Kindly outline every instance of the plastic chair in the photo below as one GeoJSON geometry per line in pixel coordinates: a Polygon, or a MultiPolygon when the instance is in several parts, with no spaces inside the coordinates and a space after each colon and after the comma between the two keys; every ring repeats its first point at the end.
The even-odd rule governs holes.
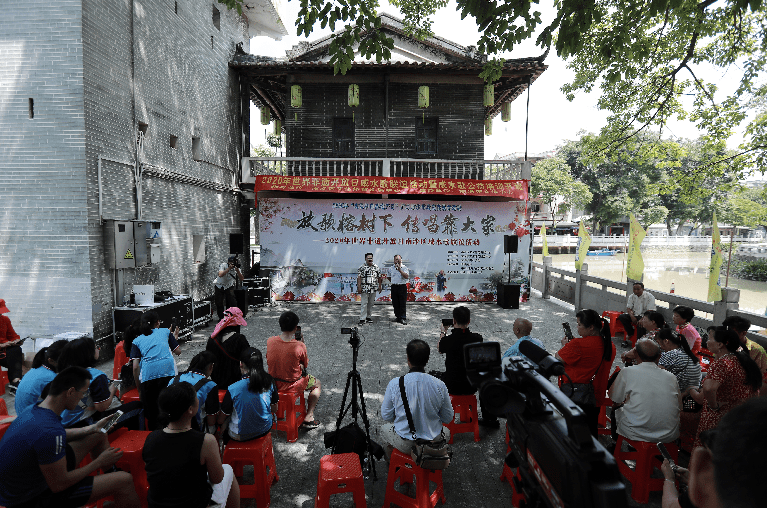
{"type": "Polygon", "coordinates": [[[115,350],[113,366],[113,374],[112,379],[120,379],[120,375],[122,367],[127,363],[128,359],[125,351],[124,350],[124,341],[121,341],[116,345],[115,350]]]}
{"type": "Polygon", "coordinates": [[[7,371],[0,368],[0,395],[4,395],[6,391],[5,389],[5,385],[9,383],[9,379],[8,376],[7,371]]]}
{"type": "Polygon", "coordinates": [[[446,500],[444,493],[441,470],[427,470],[416,466],[412,458],[396,449],[393,449],[389,467],[387,485],[383,507],[388,508],[393,503],[403,508],[434,508],[439,500],[444,504],[446,500]],[[400,485],[414,483],[416,490],[415,499],[395,490],[395,481],[399,479],[400,485]],[[430,494],[430,482],[437,484],[434,492],[430,494]]]}
{"type": "Polygon", "coordinates": [[[359,456],[355,453],[342,453],[344,454],[326,455],[321,458],[318,476],[317,493],[315,500],[315,508],[329,508],[329,499],[331,495],[348,492],[353,492],[355,508],[366,507],[365,490],[359,456]]]}
{"type": "Polygon", "coordinates": [[[4,399],[0,399],[0,416],[8,416],[8,413],[6,404],[4,399]]]}
{"type": "MultiPolygon", "coordinates": [[[[620,472],[632,485],[631,498],[640,503],[644,504],[648,502],[650,491],[662,491],[665,478],[650,478],[654,468],[660,469],[662,462],[658,457],[660,453],[655,443],[631,440],[619,435],[614,454],[620,472]],[[622,451],[622,446],[624,442],[633,447],[637,451],[622,451]],[[635,461],[634,469],[630,468],[626,461],[635,461]]],[[[676,463],[678,456],[678,449],[675,443],[666,443],[665,446],[676,463]]]]}
{"type": "Polygon", "coordinates": [[[445,425],[451,432],[449,443],[453,443],[454,434],[462,433],[473,432],[475,442],[480,442],[477,412],[477,402],[476,395],[471,395],[450,395],[451,404],[454,410],[454,419],[445,425]],[[461,423],[455,423],[457,417],[461,423]]]}
{"type": "Polygon", "coordinates": [[[306,414],[306,409],[304,392],[301,390],[294,392],[278,392],[279,399],[277,412],[272,429],[286,432],[287,442],[294,443],[298,438],[298,430],[305,420],[306,414]]]}
{"type": "Polygon", "coordinates": [[[130,472],[133,478],[135,489],[141,503],[144,508],[148,508],[147,497],[149,487],[142,454],[143,446],[151,431],[129,431],[120,435],[111,442],[111,446],[122,450],[123,454],[120,459],[116,462],[115,466],[124,471],[130,472]]]}
{"type": "Polygon", "coordinates": [[[133,388],[124,394],[121,395],[121,399],[123,403],[138,401],[140,400],[140,396],[137,388],[133,388]]]}
{"type": "Polygon", "coordinates": [[[232,466],[236,476],[243,476],[243,465],[252,465],[254,469],[254,484],[250,485],[240,484],[240,498],[256,499],[259,508],[269,507],[270,503],[270,487],[280,479],[277,473],[273,450],[271,432],[262,437],[254,440],[241,442],[229,439],[223,454],[223,462],[232,466]]]}

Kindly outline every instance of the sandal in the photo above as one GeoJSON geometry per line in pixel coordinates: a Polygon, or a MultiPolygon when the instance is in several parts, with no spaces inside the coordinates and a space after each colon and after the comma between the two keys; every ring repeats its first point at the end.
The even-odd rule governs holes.
{"type": "Polygon", "coordinates": [[[312,420],[314,421],[304,421],[301,425],[302,428],[309,430],[318,428],[320,424],[320,422],[316,420],[312,420]]]}

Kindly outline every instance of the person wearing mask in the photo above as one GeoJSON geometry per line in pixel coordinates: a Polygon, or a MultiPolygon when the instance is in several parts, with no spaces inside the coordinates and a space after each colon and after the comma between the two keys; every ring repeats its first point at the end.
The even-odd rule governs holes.
{"type": "Polygon", "coordinates": [[[147,499],[149,508],[205,508],[212,505],[228,508],[240,508],[240,490],[231,465],[222,464],[217,440],[214,436],[192,428],[192,422],[198,413],[199,399],[192,385],[183,381],[166,387],[160,393],[158,399],[160,418],[164,423],[164,428],[153,431],[146,439],[142,452],[149,488],[147,499]]]}
{"type": "Polygon", "coordinates": [[[230,416],[228,431],[225,437],[225,441],[230,438],[239,441],[246,441],[260,438],[271,431],[273,423],[273,415],[277,410],[279,399],[278,393],[272,378],[264,369],[262,355],[259,349],[250,348],[241,354],[241,380],[229,386],[223,400],[222,407],[222,412],[230,416]]]}
{"type": "Polygon", "coordinates": [[[732,409],[757,394],[762,385],[762,377],[758,367],[748,354],[739,350],[741,346],[739,338],[734,331],[723,327],[717,327],[709,338],[707,344],[710,351],[715,354],[715,359],[710,365],[701,390],[691,388],[690,393],[694,400],[703,406],[694,446],[700,446],[700,435],[703,431],[715,428],[723,417],[732,409]]]}
{"type": "Polygon", "coordinates": [[[580,336],[569,340],[566,336],[561,342],[563,347],[556,353],[555,357],[563,362],[569,378],[560,376],[560,389],[567,395],[572,398],[576,391],[583,390],[591,393],[578,405],[584,410],[592,435],[597,436],[598,428],[599,407],[604,404],[604,397],[607,387],[607,381],[611,365],[616,354],[616,350],[610,336],[609,322],[600,317],[598,313],[591,309],[583,309],[576,314],[577,324],[577,332],[580,336]]]}

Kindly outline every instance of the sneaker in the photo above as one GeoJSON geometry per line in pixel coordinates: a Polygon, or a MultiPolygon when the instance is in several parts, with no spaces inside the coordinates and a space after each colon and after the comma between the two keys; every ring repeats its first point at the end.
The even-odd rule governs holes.
{"type": "Polygon", "coordinates": [[[496,429],[500,427],[500,422],[496,419],[489,419],[481,418],[477,421],[478,425],[483,427],[488,428],[496,429]]]}
{"type": "Polygon", "coordinates": [[[360,326],[365,324],[365,320],[359,320],[358,325],[360,326]]]}
{"type": "Polygon", "coordinates": [[[404,325],[407,325],[407,319],[403,318],[404,319],[401,319],[400,323],[404,325]]]}
{"type": "Polygon", "coordinates": [[[364,320],[368,323],[373,323],[373,319],[371,318],[366,318],[366,320],[364,320]]]}
{"type": "Polygon", "coordinates": [[[15,396],[18,386],[18,382],[15,383],[15,384],[11,382],[12,383],[8,383],[7,388],[8,391],[10,395],[14,395],[15,396]]]}

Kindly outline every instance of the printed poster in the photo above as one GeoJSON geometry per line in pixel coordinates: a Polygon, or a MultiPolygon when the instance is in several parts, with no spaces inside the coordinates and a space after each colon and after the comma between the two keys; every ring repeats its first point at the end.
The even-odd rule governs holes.
{"type": "MultiPolygon", "coordinates": [[[[495,302],[497,283],[511,281],[522,285],[522,293],[529,289],[530,253],[530,224],[525,201],[499,202],[431,202],[427,200],[360,199],[351,201],[277,198],[262,198],[258,201],[261,250],[261,268],[270,274],[273,296],[276,300],[295,301],[359,301],[356,284],[357,272],[368,252],[373,253],[375,262],[383,272],[393,265],[394,254],[400,254],[410,274],[407,301],[472,301],[495,302]],[[511,233],[519,237],[518,253],[504,255],[503,238],[511,233]]],[[[377,301],[390,301],[390,284],[386,280],[377,301]]]]}

